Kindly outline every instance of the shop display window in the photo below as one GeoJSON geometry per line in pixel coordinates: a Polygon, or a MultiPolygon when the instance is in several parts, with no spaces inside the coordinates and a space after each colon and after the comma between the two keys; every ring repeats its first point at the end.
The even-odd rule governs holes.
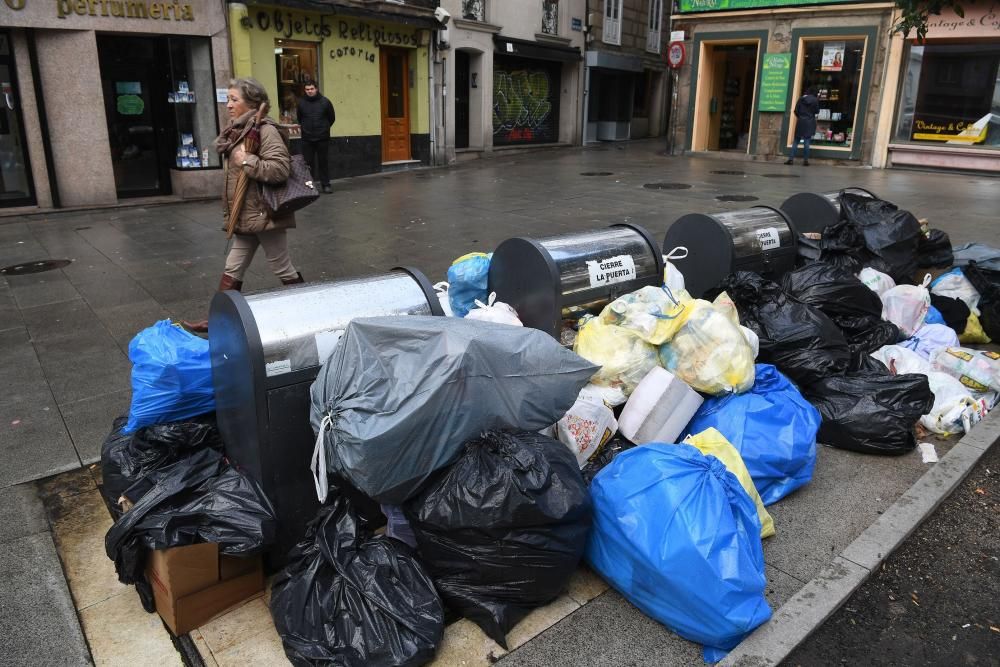
{"type": "MultiPolygon", "coordinates": [[[[220,159],[213,147],[215,139],[219,133],[217,102],[215,98],[214,78],[210,39],[170,37],[168,41],[170,85],[166,101],[173,112],[176,132],[175,169],[215,168],[221,166],[220,159]]],[[[128,82],[117,82],[118,94],[122,94],[122,88],[128,82]]]]}
{"type": "Polygon", "coordinates": [[[280,110],[280,123],[292,125],[298,123],[297,112],[298,102],[305,94],[304,89],[305,83],[310,81],[319,82],[319,44],[278,39],[275,43],[275,62],[278,85],[278,94],[280,110]]]}
{"type": "Polygon", "coordinates": [[[895,141],[931,145],[1000,148],[1000,42],[989,43],[912,45],[909,51],[906,72],[901,88],[895,141]]]}
{"type": "Polygon", "coordinates": [[[0,207],[30,204],[34,203],[30,169],[28,163],[20,107],[21,102],[15,74],[16,70],[13,58],[13,51],[9,33],[0,31],[0,207]]]}
{"type": "MultiPolygon", "coordinates": [[[[798,71],[794,100],[798,100],[810,87],[816,88],[819,102],[819,113],[812,145],[817,147],[850,149],[853,145],[855,122],[857,118],[865,50],[865,38],[853,38],[823,37],[803,39],[800,51],[802,59],[798,71]]],[[[794,122],[789,129],[789,146],[794,133],[794,122]]]]}

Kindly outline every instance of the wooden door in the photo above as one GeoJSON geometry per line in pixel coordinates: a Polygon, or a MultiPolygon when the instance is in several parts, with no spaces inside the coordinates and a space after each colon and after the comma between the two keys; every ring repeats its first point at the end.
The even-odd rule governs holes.
{"type": "Polygon", "coordinates": [[[409,101],[408,96],[409,84],[408,51],[399,49],[389,49],[383,48],[380,55],[381,73],[382,143],[382,161],[387,162],[409,160],[411,156],[410,145],[410,136],[409,101]]]}

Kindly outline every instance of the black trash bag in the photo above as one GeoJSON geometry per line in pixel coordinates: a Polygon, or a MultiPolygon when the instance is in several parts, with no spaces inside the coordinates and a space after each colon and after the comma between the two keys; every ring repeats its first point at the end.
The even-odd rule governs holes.
{"type": "Polygon", "coordinates": [[[848,374],[861,372],[890,375],[891,373],[885,364],[870,355],[868,352],[860,350],[852,350],[852,358],[850,366],[848,370],[848,374]]]}
{"type": "Polygon", "coordinates": [[[866,286],[852,273],[844,268],[821,262],[817,262],[785,274],[782,283],[783,290],[791,296],[820,310],[840,328],[851,347],[872,352],[887,344],[893,344],[899,340],[899,330],[895,325],[882,319],[882,302],[878,295],[866,286]]]}
{"type": "Polygon", "coordinates": [[[1000,340],[1000,273],[980,268],[975,261],[970,261],[967,266],[962,269],[964,274],[980,294],[980,299],[977,306],[980,312],[979,317],[980,322],[986,335],[995,341],[1000,340]]]}
{"type": "Polygon", "coordinates": [[[107,503],[111,508],[116,519],[122,514],[118,501],[122,494],[134,481],[126,476],[122,471],[123,463],[129,459],[127,452],[132,439],[132,434],[126,434],[122,432],[127,420],[127,415],[117,417],[113,422],[112,429],[105,439],[101,449],[102,493],[107,503]]]}
{"type": "Polygon", "coordinates": [[[723,286],[736,305],[741,323],[755,332],[759,338],[759,362],[772,364],[801,387],[830,376],[843,374],[850,364],[851,351],[843,334],[836,324],[819,310],[787,294],[776,284],[752,272],[739,271],[725,278],[723,286]]]}
{"type": "MultiPolygon", "coordinates": [[[[966,303],[960,299],[935,294],[930,292],[931,305],[940,312],[947,326],[955,331],[957,335],[961,336],[965,331],[971,311],[966,303]]],[[[980,303],[980,310],[982,305],[981,300],[980,303]]]]}
{"type": "MultiPolygon", "coordinates": [[[[900,209],[890,202],[849,193],[842,192],[839,197],[842,220],[855,223],[862,233],[867,250],[885,262],[885,269],[877,269],[890,275],[899,284],[913,284],[918,268],[917,259],[918,246],[922,235],[920,223],[912,213],[900,209]]],[[[874,263],[868,262],[862,265],[878,268],[874,263]]]]}
{"type": "Polygon", "coordinates": [[[919,240],[917,263],[920,268],[950,268],[954,262],[954,257],[949,235],[940,229],[931,229],[926,237],[922,233],[919,240]]]}
{"type": "Polygon", "coordinates": [[[585,466],[581,469],[581,473],[585,482],[589,486],[598,472],[612,462],[617,455],[636,446],[636,445],[619,435],[615,435],[612,439],[605,444],[599,451],[590,458],[585,466]]]}
{"type": "Polygon", "coordinates": [[[144,573],[147,551],[200,543],[218,543],[221,555],[248,556],[261,551],[274,540],[276,525],[274,509],[256,482],[233,469],[214,449],[202,449],[179,461],[145,475],[123,494],[131,500],[137,498],[133,507],[119,518],[107,533],[105,540],[106,553],[115,563],[119,579],[124,584],[135,584],[147,611],[156,609],[144,573]]]}
{"type": "Polygon", "coordinates": [[[117,517],[121,515],[118,500],[126,490],[150,472],[175,462],[200,449],[209,448],[222,452],[223,445],[212,414],[187,421],[162,424],[144,427],[131,434],[122,434],[120,429],[124,427],[127,417],[120,417],[115,420],[113,429],[102,447],[101,463],[102,467],[103,491],[117,517]]]}
{"type": "Polygon", "coordinates": [[[821,236],[819,261],[843,268],[853,274],[859,273],[866,263],[874,260],[874,256],[866,247],[863,232],[857,224],[845,220],[841,220],[825,227],[821,236]]]}
{"type": "Polygon", "coordinates": [[[820,259],[821,251],[821,240],[810,238],[804,235],[798,235],[796,266],[800,267],[820,259]]]}
{"type": "Polygon", "coordinates": [[[532,609],[550,603],[562,593],[583,555],[591,522],[591,501],[574,455],[563,443],[531,431],[490,431],[468,442],[461,457],[404,506],[424,562],[447,605],[479,625],[487,635],[506,649],[506,633],[532,609]]]}
{"type": "Polygon", "coordinates": [[[274,578],[270,607],[275,626],[282,639],[286,656],[295,665],[336,665],[344,667],[421,665],[431,660],[444,632],[443,605],[431,579],[410,547],[398,540],[385,536],[373,537],[373,525],[356,512],[350,501],[331,486],[331,500],[308,525],[305,539],[291,550],[288,565],[274,578]]]}
{"type": "Polygon", "coordinates": [[[803,394],[821,414],[822,422],[817,435],[817,441],[839,448],[863,453],[893,455],[905,454],[916,447],[914,428],[920,417],[931,410],[934,400],[926,376],[921,374],[892,375],[882,370],[862,370],[848,375],[827,378],[807,387],[803,394]]]}

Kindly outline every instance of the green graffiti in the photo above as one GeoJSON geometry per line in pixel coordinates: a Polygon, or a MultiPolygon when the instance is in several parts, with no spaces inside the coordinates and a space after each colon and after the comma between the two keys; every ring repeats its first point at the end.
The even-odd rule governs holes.
{"type": "Polygon", "coordinates": [[[534,70],[501,71],[497,70],[494,75],[494,85],[493,124],[494,134],[510,133],[515,130],[522,129],[533,131],[542,126],[552,112],[552,104],[549,99],[550,91],[550,83],[548,73],[544,71],[534,70]]]}

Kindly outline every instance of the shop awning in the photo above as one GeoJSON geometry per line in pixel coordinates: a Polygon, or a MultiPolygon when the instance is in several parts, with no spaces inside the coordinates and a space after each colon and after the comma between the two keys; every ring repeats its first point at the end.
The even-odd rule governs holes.
{"type": "Polygon", "coordinates": [[[577,62],[583,58],[579,48],[544,44],[536,42],[495,35],[494,40],[497,49],[494,55],[509,56],[566,62],[577,62]]]}

